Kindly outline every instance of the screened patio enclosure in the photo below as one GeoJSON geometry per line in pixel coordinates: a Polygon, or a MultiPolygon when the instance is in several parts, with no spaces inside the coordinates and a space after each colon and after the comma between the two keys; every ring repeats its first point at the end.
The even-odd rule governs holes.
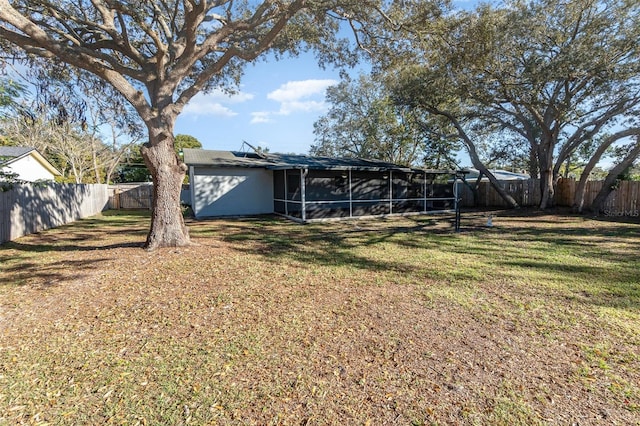
{"type": "Polygon", "coordinates": [[[349,168],[341,170],[307,169],[300,168],[287,168],[273,171],[274,212],[302,222],[331,219],[402,214],[417,214],[451,212],[456,212],[456,228],[459,228],[458,183],[465,176],[460,172],[410,169],[402,170],[387,169],[377,170],[362,170],[349,168]]]}
{"type": "Polygon", "coordinates": [[[373,216],[398,215],[450,212],[456,212],[456,230],[459,226],[458,182],[464,178],[464,171],[425,170],[381,161],[355,158],[338,158],[290,154],[184,149],[183,154],[189,169],[190,191],[190,202],[196,218],[227,216],[240,216],[275,213],[302,222],[373,216]]]}

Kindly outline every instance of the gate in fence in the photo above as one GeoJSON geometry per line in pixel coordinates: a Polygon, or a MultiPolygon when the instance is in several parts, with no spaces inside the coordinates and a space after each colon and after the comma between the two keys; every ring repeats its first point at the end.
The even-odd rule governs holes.
{"type": "Polygon", "coordinates": [[[109,208],[118,210],[123,209],[151,209],[153,202],[153,185],[150,183],[136,183],[132,184],[121,184],[109,186],[109,208]]]}

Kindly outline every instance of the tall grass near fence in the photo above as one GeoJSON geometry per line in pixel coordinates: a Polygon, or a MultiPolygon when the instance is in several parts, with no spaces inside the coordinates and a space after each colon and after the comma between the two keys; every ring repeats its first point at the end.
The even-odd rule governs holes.
{"type": "Polygon", "coordinates": [[[94,215],[104,210],[108,203],[107,185],[92,184],[17,184],[10,191],[0,192],[0,243],[13,240],[22,236],[63,225],[79,219],[94,215]]]}

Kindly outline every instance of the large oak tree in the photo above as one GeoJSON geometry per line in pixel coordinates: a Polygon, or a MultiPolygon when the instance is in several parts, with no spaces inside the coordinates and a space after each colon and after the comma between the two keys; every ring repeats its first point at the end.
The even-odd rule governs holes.
{"type": "Polygon", "coordinates": [[[239,80],[243,65],[270,51],[277,57],[287,53],[296,54],[309,47],[317,47],[322,61],[342,60],[351,62],[354,58],[346,40],[339,37],[341,29],[349,28],[356,32],[358,45],[366,44],[369,36],[362,22],[387,20],[390,15],[383,11],[384,0],[265,0],[261,1],[205,0],[59,0],[0,0],[0,37],[29,54],[61,62],[86,71],[112,86],[131,104],[147,127],[148,140],[143,149],[143,158],[153,177],[155,195],[151,226],[145,246],[150,249],[166,246],[179,246],[191,243],[182,217],[179,200],[180,190],[186,169],[174,150],[174,123],[186,104],[198,93],[216,87],[233,89],[239,80]]]}
{"type": "Polygon", "coordinates": [[[400,69],[404,87],[399,93],[400,100],[447,119],[458,129],[460,138],[465,142],[474,165],[481,169],[482,164],[477,164],[478,131],[507,133],[519,139],[530,150],[533,161],[531,171],[540,177],[542,198],[540,207],[545,208],[553,203],[554,190],[562,164],[581,146],[597,137],[630,127],[629,118],[637,115],[640,97],[640,5],[637,1],[621,0],[578,0],[570,2],[552,0],[514,1],[498,7],[482,6],[475,11],[453,15],[424,31],[419,22],[406,28],[414,42],[392,56],[393,60],[389,65],[400,69]]]}

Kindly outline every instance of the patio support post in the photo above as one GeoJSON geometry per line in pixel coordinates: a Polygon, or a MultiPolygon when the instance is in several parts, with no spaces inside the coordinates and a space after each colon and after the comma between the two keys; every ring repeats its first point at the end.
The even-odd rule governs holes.
{"type": "Polygon", "coordinates": [[[353,216],[353,206],[352,185],[352,170],[350,167],[348,170],[348,177],[349,183],[348,181],[349,189],[349,217],[352,218],[353,216]]]}
{"type": "Polygon", "coordinates": [[[392,192],[393,186],[393,171],[389,169],[389,214],[393,214],[393,196],[392,192]]]}
{"type": "Polygon", "coordinates": [[[287,176],[287,171],[288,170],[284,169],[284,197],[285,211],[285,215],[289,216],[288,209],[288,195],[287,176]]]}
{"type": "Polygon", "coordinates": [[[308,171],[308,169],[301,169],[300,172],[301,186],[300,184],[301,192],[301,218],[303,222],[306,222],[306,178],[308,171]]]}
{"type": "Polygon", "coordinates": [[[455,217],[455,232],[460,232],[460,220],[461,222],[460,206],[458,194],[458,178],[457,174],[455,174],[453,182],[454,182],[453,193],[454,197],[455,217]]]}
{"type": "Polygon", "coordinates": [[[423,183],[423,196],[424,200],[423,201],[423,213],[426,213],[427,209],[427,175],[426,171],[423,171],[424,176],[423,183]]]}

